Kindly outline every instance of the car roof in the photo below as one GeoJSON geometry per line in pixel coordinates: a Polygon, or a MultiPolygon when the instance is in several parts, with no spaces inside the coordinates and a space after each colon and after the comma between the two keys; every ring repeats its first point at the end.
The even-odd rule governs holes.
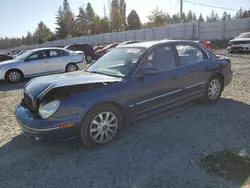
{"type": "Polygon", "coordinates": [[[128,44],[120,46],[117,46],[117,48],[133,47],[142,48],[149,48],[156,45],[163,44],[168,44],[176,42],[182,42],[195,43],[194,41],[188,40],[175,40],[169,39],[165,39],[163,40],[152,41],[144,42],[136,43],[128,44]]]}
{"type": "Polygon", "coordinates": [[[34,52],[42,50],[66,50],[64,48],[54,47],[48,47],[46,48],[41,48],[31,49],[30,51],[34,52]]]}

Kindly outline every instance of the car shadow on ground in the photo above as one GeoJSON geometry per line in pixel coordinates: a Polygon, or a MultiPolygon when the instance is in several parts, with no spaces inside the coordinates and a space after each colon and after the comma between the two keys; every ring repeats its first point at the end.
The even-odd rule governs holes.
{"type": "Polygon", "coordinates": [[[0,81],[0,91],[8,91],[20,89],[24,89],[23,88],[25,85],[29,80],[30,79],[25,79],[24,81],[17,83],[9,83],[5,81],[0,81]]]}
{"type": "MultiPolygon", "coordinates": [[[[176,169],[181,168],[183,158],[189,158],[190,152],[181,157],[183,151],[190,149],[191,154],[196,156],[195,165],[204,170],[207,174],[206,176],[199,171],[199,178],[206,177],[209,174],[216,179],[220,178],[231,181],[237,185],[245,185],[250,175],[250,166],[246,165],[250,160],[234,153],[235,146],[250,154],[249,137],[250,130],[249,123],[250,105],[241,102],[223,98],[215,105],[209,106],[201,104],[197,105],[193,103],[170,112],[166,112],[137,122],[127,130],[111,145],[107,147],[95,150],[87,150],[82,147],[78,139],[66,142],[40,143],[27,138],[22,134],[17,136],[0,148],[0,165],[2,173],[2,177],[6,182],[5,187],[12,185],[13,177],[19,177],[18,173],[22,172],[26,172],[26,178],[35,178],[34,172],[27,172],[30,170],[36,170],[42,176],[49,172],[55,177],[58,169],[66,168],[67,170],[65,177],[75,176],[70,180],[77,184],[78,179],[76,178],[81,172],[69,168],[77,168],[71,164],[82,166],[82,171],[94,171],[101,181],[109,181],[104,178],[104,174],[100,175],[99,172],[105,172],[110,168],[114,177],[116,173],[121,177],[131,178],[134,187],[158,187],[149,179],[161,177],[164,181],[166,176],[155,177],[159,171],[163,171],[167,174],[171,174],[172,168],[176,169]],[[147,174],[147,178],[141,178],[141,172],[134,169],[135,164],[141,164],[140,168],[148,168],[151,158],[158,155],[162,162],[147,174]],[[195,137],[201,141],[197,146],[192,144],[186,144],[186,141],[195,137]],[[215,159],[215,152],[220,152],[219,148],[226,149],[226,153],[217,155],[220,159],[215,159]],[[163,148],[171,148],[174,149],[166,156],[164,156],[163,148]],[[206,123],[210,123],[210,128],[213,130],[206,131],[206,123]],[[222,139],[223,134],[230,135],[230,139],[222,139]],[[199,134],[203,128],[206,132],[202,135],[199,134]],[[178,144],[179,151],[172,148],[178,144]],[[19,171],[10,171],[14,166],[19,171]],[[204,154],[210,146],[210,153],[204,154]],[[243,136],[247,144],[241,142],[243,136]],[[133,166],[128,162],[133,159],[133,166]],[[214,168],[211,173],[209,166],[214,168]],[[124,165],[130,170],[124,170],[124,165]],[[221,147],[214,146],[214,142],[221,147]],[[243,171],[241,176],[235,173],[239,173],[243,171]],[[204,167],[206,161],[209,165],[204,167]],[[135,171],[131,174],[127,173],[130,171],[135,171]],[[218,130],[220,134],[214,134],[218,130]],[[170,142],[170,138],[176,139],[170,142]],[[179,155],[182,160],[177,159],[179,155]],[[153,156],[149,152],[154,152],[153,156]],[[244,168],[239,168],[239,166],[244,166],[244,168]],[[225,159],[229,156],[230,160],[225,159]],[[224,166],[220,168],[220,164],[224,166]]],[[[188,180],[195,184],[199,184],[199,179],[188,180]]],[[[92,177],[85,174],[84,181],[92,181],[85,176],[92,177]]],[[[205,180],[200,181],[201,185],[206,185],[205,180]]],[[[163,188],[166,184],[158,186],[163,188]]],[[[175,180],[180,183],[180,178],[175,180]]],[[[186,175],[187,177],[189,172],[185,171],[186,175]]],[[[184,184],[179,187],[187,187],[184,184]]],[[[42,182],[37,179],[38,184],[42,182]]],[[[128,187],[127,184],[123,187],[128,187]]]]}

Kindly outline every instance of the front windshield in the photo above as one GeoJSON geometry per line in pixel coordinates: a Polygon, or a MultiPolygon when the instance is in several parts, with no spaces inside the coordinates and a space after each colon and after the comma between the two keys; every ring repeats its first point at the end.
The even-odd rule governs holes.
{"type": "Polygon", "coordinates": [[[243,33],[241,34],[236,38],[250,38],[250,33],[243,33]]]}
{"type": "Polygon", "coordinates": [[[24,52],[24,53],[20,55],[15,57],[14,59],[19,60],[23,59],[30,55],[32,52],[31,51],[28,51],[24,52]]]}
{"type": "Polygon", "coordinates": [[[97,61],[91,66],[87,69],[88,72],[92,72],[97,73],[109,75],[111,76],[124,77],[129,73],[137,62],[140,56],[144,53],[145,49],[143,48],[115,48],[97,61]]]}

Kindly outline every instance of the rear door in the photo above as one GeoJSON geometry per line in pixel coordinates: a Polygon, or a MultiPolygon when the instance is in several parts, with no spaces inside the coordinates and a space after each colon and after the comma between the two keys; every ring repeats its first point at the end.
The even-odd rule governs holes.
{"type": "Polygon", "coordinates": [[[34,76],[46,74],[49,70],[48,60],[49,60],[48,56],[46,55],[45,50],[43,50],[35,52],[29,56],[25,59],[23,64],[22,65],[22,70],[23,70],[25,75],[28,76],[34,76]]]}
{"type": "Polygon", "coordinates": [[[207,80],[210,78],[211,74],[211,68],[212,68],[208,59],[208,55],[202,48],[197,45],[189,43],[177,43],[179,44],[175,44],[179,65],[179,70],[181,73],[180,79],[184,90],[184,93],[190,95],[203,92],[206,85],[207,80]]]}
{"type": "Polygon", "coordinates": [[[172,47],[169,45],[165,45],[163,46],[159,46],[152,50],[144,60],[136,74],[134,78],[134,97],[131,105],[130,106],[133,110],[134,114],[138,114],[146,112],[146,111],[156,109],[164,106],[165,105],[170,103],[175,100],[182,95],[182,86],[179,80],[179,72],[176,66],[176,59],[172,47]],[[141,75],[141,71],[147,66],[152,66],[158,69],[158,73],[153,75],[141,75]]]}
{"type": "Polygon", "coordinates": [[[49,64],[49,71],[50,73],[65,72],[65,69],[68,62],[68,57],[66,56],[69,56],[68,52],[64,51],[65,50],[55,49],[50,49],[52,50],[47,50],[46,54],[47,52],[49,56],[48,66],[49,64]]]}

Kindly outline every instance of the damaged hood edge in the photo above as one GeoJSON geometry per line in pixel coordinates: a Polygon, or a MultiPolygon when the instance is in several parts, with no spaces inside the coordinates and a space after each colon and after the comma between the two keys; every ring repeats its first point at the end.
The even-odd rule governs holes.
{"type": "Polygon", "coordinates": [[[112,80],[104,80],[100,82],[101,81],[91,82],[84,82],[78,81],[73,84],[65,83],[53,83],[49,85],[36,97],[36,99],[40,98],[40,99],[47,93],[51,90],[55,88],[58,88],[68,86],[84,85],[87,84],[99,83],[114,82],[118,82],[122,80],[122,79],[119,78],[119,81],[118,79],[112,80]]]}
{"type": "Polygon", "coordinates": [[[74,72],[76,73],[69,73],[59,76],[61,75],[54,75],[35,78],[33,79],[24,86],[24,92],[32,96],[32,98],[36,100],[36,99],[41,98],[48,92],[53,89],[66,86],[83,85],[85,84],[100,83],[110,82],[109,83],[115,82],[119,82],[123,80],[122,78],[115,77],[97,74],[89,73],[83,73],[85,74],[74,72]]]}

